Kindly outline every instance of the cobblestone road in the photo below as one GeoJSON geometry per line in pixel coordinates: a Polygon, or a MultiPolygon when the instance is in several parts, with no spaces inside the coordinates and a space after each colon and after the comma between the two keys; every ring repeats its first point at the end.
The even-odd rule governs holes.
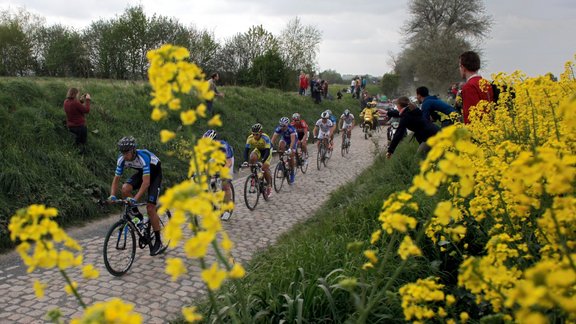
{"type": "MultiPolygon", "coordinates": [[[[310,156],[310,165],[306,174],[299,172],[293,186],[284,185],[280,193],[274,193],[269,202],[260,200],[256,209],[251,212],[245,206],[243,198],[243,188],[246,172],[237,173],[234,182],[236,193],[236,209],[232,218],[223,224],[235,245],[233,254],[237,262],[247,263],[255,252],[272,245],[280,235],[288,230],[295,224],[311,216],[328,198],[330,192],[354,178],[373,162],[375,149],[382,150],[386,141],[384,132],[376,133],[372,139],[366,141],[357,127],[353,133],[350,155],[341,157],[339,150],[335,150],[326,168],[316,169],[314,145],[309,144],[310,156]],[[299,202],[294,209],[293,201],[299,202]]],[[[69,234],[83,246],[85,262],[94,264],[100,272],[100,277],[95,280],[85,281],[77,270],[68,274],[78,282],[80,292],[87,304],[106,300],[112,297],[120,297],[125,301],[135,304],[135,310],[143,316],[145,323],[165,323],[179,315],[182,306],[189,305],[203,294],[205,289],[199,277],[199,267],[192,267],[187,275],[173,283],[164,271],[166,257],[185,257],[181,247],[156,257],[148,256],[148,249],[137,251],[136,258],[130,271],[122,277],[112,277],[105,268],[102,259],[102,249],[105,232],[116,220],[117,216],[89,224],[83,227],[69,230],[69,234]]],[[[66,294],[63,289],[64,281],[59,272],[53,269],[26,274],[26,270],[16,254],[13,252],[0,256],[0,323],[46,323],[46,312],[56,307],[60,309],[66,322],[81,315],[82,311],[75,298],[66,294]],[[36,278],[48,284],[45,297],[41,300],[36,299],[32,286],[36,278]]],[[[338,137],[335,141],[337,149],[341,141],[338,137]]]]}

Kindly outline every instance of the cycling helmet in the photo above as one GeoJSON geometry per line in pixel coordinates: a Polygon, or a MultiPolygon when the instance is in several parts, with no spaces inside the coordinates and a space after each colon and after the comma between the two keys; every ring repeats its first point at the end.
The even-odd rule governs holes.
{"type": "Polygon", "coordinates": [[[207,130],[203,135],[204,138],[208,138],[213,139],[215,138],[217,134],[215,130],[209,129],[211,130],[207,130]]]}
{"type": "Polygon", "coordinates": [[[350,114],[350,110],[348,109],[346,109],[343,114],[344,114],[344,116],[348,117],[350,114]]]}
{"type": "Polygon", "coordinates": [[[259,133],[261,132],[263,127],[262,126],[260,123],[257,123],[253,125],[251,129],[252,133],[259,133]]]}
{"type": "Polygon", "coordinates": [[[330,111],[329,109],[325,111],[330,115],[332,115],[331,109],[330,111]]]}
{"type": "Polygon", "coordinates": [[[123,153],[131,151],[135,149],[136,147],[136,141],[134,137],[132,136],[125,136],[119,140],[117,144],[118,146],[119,151],[123,153]]]}
{"type": "Polygon", "coordinates": [[[299,113],[295,113],[292,115],[292,119],[295,120],[300,120],[300,116],[301,117],[299,113]]]}
{"type": "Polygon", "coordinates": [[[328,111],[324,111],[321,115],[321,118],[326,119],[330,117],[330,113],[329,115],[328,111]]]}
{"type": "Polygon", "coordinates": [[[282,126],[287,126],[290,122],[290,120],[286,117],[282,117],[279,122],[279,125],[282,126]]]}

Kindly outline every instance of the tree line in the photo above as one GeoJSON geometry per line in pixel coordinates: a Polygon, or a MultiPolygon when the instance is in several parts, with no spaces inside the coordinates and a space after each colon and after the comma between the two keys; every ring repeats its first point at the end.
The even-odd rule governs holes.
{"type": "Polygon", "coordinates": [[[481,54],[480,43],[489,35],[493,21],[492,17],[486,13],[486,9],[483,0],[409,0],[408,5],[408,11],[409,15],[402,28],[404,46],[398,54],[392,57],[393,71],[384,74],[381,85],[384,92],[390,96],[395,96],[400,94],[412,93],[417,86],[425,85],[437,93],[444,94],[451,83],[461,81],[457,63],[460,54],[468,50],[475,50],[481,54]]]}
{"type": "Polygon", "coordinates": [[[228,84],[249,85],[283,88],[294,87],[299,71],[314,71],[317,66],[317,57],[322,34],[316,27],[304,25],[297,16],[289,21],[279,35],[274,35],[261,26],[251,26],[249,30],[218,42],[212,32],[193,26],[185,26],[176,19],[157,15],[147,16],[142,6],[128,7],[122,14],[112,19],[94,21],[81,31],[62,25],[45,26],[44,19],[21,9],[16,12],[0,11],[0,76],[41,76],[95,78],[130,80],[147,80],[147,52],[164,44],[169,43],[187,48],[191,54],[190,60],[198,65],[207,74],[217,71],[228,84]]]}

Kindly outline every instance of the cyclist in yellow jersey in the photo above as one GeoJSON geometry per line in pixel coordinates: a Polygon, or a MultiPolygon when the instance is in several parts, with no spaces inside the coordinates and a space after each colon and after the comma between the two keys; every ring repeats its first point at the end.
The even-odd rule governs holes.
{"type": "Polygon", "coordinates": [[[252,133],[247,139],[244,154],[244,163],[241,165],[244,167],[248,166],[248,161],[252,164],[258,163],[259,159],[262,163],[262,169],[264,172],[264,176],[268,185],[267,190],[268,197],[271,193],[272,178],[270,172],[270,163],[272,158],[271,149],[271,141],[269,136],[262,131],[262,125],[258,123],[253,125],[251,129],[252,133]]]}

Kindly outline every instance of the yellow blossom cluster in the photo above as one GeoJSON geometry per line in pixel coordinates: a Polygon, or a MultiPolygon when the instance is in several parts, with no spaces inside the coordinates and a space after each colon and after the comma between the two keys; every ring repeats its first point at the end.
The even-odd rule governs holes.
{"type": "Polygon", "coordinates": [[[420,322],[427,319],[431,319],[437,316],[444,318],[448,315],[443,307],[437,307],[431,306],[437,302],[446,302],[446,300],[453,300],[453,296],[446,296],[442,290],[444,285],[437,283],[437,278],[428,278],[424,279],[418,279],[417,282],[407,284],[400,288],[399,292],[402,298],[402,306],[405,318],[408,320],[416,321],[420,322]]]}
{"type": "MultiPolygon", "coordinates": [[[[498,103],[482,101],[471,108],[470,125],[457,124],[446,128],[428,141],[431,149],[407,192],[391,195],[385,202],[379,217],[383,230],[390,234],[420,228],[441,252],[459,253],[463,260],[459,267],[458,285],[475,294],[477,303],[488,302],[494,311],[510,319],[528,323],[546,322],[560,318],[569,321],[576,321],[576,170],[576,84],[573,61],[569,63],[558,81],[548,76],[530,78],[520,72],[493,75],[501,91],[498,103]],[[417,208],[409,195],[421,192],[428,196],[435,196],[441,190],[447,190],[451,198],[439,202],[431,215],[423,219],[413,217],[417,208]],[[483,252],[468,251],[468,242],[481,245],[483,252]]],[[[413,307],[417,302],[402,301],[407,320],[424,320],[440,314],[429,309],[413,307]]],[[[403,260],[421,252],[407,234],[397,250],[403,260]]],[[[409,284],[400,289],[407,294],[414,294],[415,284],[409,284]]],[[[374,232],[370,240],[372,244],[380,240],[380,232],[374,232]]],[[[460,314],[460,322],[468,318],[469,314],[460,314]]]]}
{"type": "Polygon", "coordinates": [[[134,306],[130,304],[127,304],[118,298],[114,298],[105,302],[97,302],[87,308],[81,318],[76,318],[71,320],[70,324],[81,324],[104,323],[129,324],[137,324],[142,323],[142,316],[132,311],[134,306]]]}
{"type": "MultiPolygon", "coordinates": [[[[56,208],[48,208],[43,205],[30,205],[29,207],[18,210],[15,215],[11,217],[9,227],[11,241],[19,242],[16,248],[25,265],[29,267],[26,272],[31,273],[37,268],[49,269],[54,268],[64,271],[72,267],[81,267],[83,262],[82,248],[76,241],[67,235],[54,219],[59,214],[56,208]]],[[[92,264],[86,264],[82,269],[83,277],[89,279],[97,278],[99,274],[92,264]]],[[[43,298],[45,289],[47,285],[36,279],[33,285],[37,298],[43,298]]],[[[77,289],[77,282],[68,282],[64,288],[69,294],[75,293],[77,289]]]]}
{"type": "MultiPolygon", "coordinates": [[[[192,231],[193,235],[182,244],[187,258],[199,259],[202,270],[201,277],[206,284],[210,294],[219,289],[227,278],[238,279],[245,276],[245,271],[241,264],[229,262],[234,244],[223,229],[220,218],[221,212],[233,210],[233,203],[224,203],[224,192],[211,192],[208,179],[216,175],[226,178],[231,173],[223,165],[227,161],[220,142],[207,138],[200,138],[191,150],[179,149],[190,157],[188,174],[189,179],[169,188],[159,200],[161,205],[160,212],[170,210],[173,216],[165,228],[165,237],[170,240],[170,246],[175,247],[182,241],[184,228],[192,231]],[[209,266],[205,258],[211,247],[219,258],[209,266]]],[[[149,52],[147,56],[150,63],[149,78],[152,89],[152,119],[158,121],[166,117],[171,111],[178,112],[182,125],[189,126],[195,123],[197,119],[206,117],[206,106],[201,103],[196,107],[181,111],[182,96],[194,95],[201,100],[211,100],[214,94],[200,69],[194,64],[187,61],[189,54],[185,48],[169,45],[165,45],[160,48],[149,52]]],[[[187,272],[185,260],[178,258],[168,258],[166,272],[175,280],[187,272]]],[[[189,322],[201,320],[194,308],[183,308],[183,314],[189,322]]],[[[177,138],[176,133],[164,129],[160,134],[161,142],[167,142],[177,138]]],[[[209,126],[222,126],[221,117],[217,115],[207,122],[209,126]]]]}

